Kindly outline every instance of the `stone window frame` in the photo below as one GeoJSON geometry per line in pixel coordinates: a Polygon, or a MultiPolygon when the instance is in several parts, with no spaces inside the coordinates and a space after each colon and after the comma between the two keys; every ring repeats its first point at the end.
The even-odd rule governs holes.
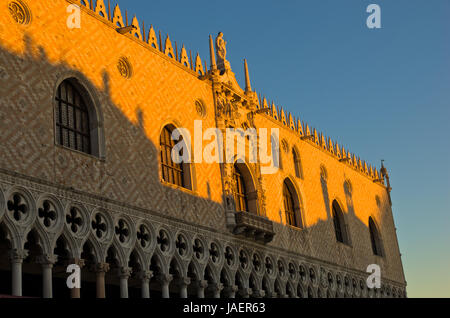
{"type": "Polygon", "coordinates": [[[80,73],[76,72],[66,72],[56,80],[52,96],[53,114],[54,140],[55,146],[85,155],[97,158],[98,159],[105,160],[106,156],[105,143],[103,114],[99,97],[97,92],[93,85],[80,73]],[[77,90],[85,102],[88,113],[89,121],[90,153],[83,152],[60,144],[57,139],[57,134],[58,130],[56,116],[56,107],[58,107],[57,95],[59,87],[65,81],[69,81],[77,90]]]}

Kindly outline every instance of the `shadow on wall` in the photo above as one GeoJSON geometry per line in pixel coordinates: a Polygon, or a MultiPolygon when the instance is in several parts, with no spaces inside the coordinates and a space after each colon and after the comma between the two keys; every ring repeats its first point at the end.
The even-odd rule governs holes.
{"type": "Polygon", "coordinates": [[[30,36],[24,35],[25,51],[20,57],[3,48],[0,53],[4,64],[0,66],[1,94],[0,123],[1,127],[0,148],[2,155],[0,159],[0,166],[6,169],[54,183],[66,187],[93,194],[136,207],[160,213],[165,216],[172,216],[188,222],[225,229],[225,221],[222,203],[212,200],[210,183],[207,184],[207,194],[203,197],[161,183],[159,160],[160,156],[159,145],[155,145],[146,134],[146,118],[153,118],[147,111],[136,105],[134,113],[124,113],[112,100],[110,88],[110,77],[106,70],[102,71],[103,87],[98,87],[85,75],[63,62],[56,64],[50,63],[43,47],[34,47],[30,36]],[[99,135],[99,153],[104,152],[104,159],[69,150],[55,145],[55,135],[54,116],[56,84],[66,77],[76,77],[94,98],[99,124],[103,126],[104,142],[99,135]]]}
{"type": "MultiPolygon", "coordinates": [[[[150,141],[145,132],[145,113],[140,107],[135,110],[136,123],[129,119],[111,99],[108,72],[103,71],[103,88],[97,87],[85,76],[64,63],[56,64],[49,63],[45,50],[41,47],[34,49],[30,37],[25,36],[25,53],[20,57],[0,47],[0,133],[0,168],[40,179],[76,191],[87,192],[107,201],[119,203],[145,213],[150,211],[155,215],[175,218],[197,227],[203,226],[225,231],[225,216],[222,203],[211,200],[211,183],[206,183],[208,199],[160,183],[159,146],[150,141]],[[54,140],[54,96],[56,81],[65,74],[75,75],[89,88],[94,89],[100,103],[104,129],[105,160],[56,146],[54,140]]],[[[351,264],[365,254],[364,261],[371,258],[366,251],[336,249],[327,187],[326,182],[321,184],[328,220],[321,221],[308,229],[307,233],[280,226],[274,240],[270,245],[335,262],[342,265],[351,264]],[[316,246],[314,242],[324,241],[324,237],[330,240],[328,246],[316,246]],[[345,253],[347,258],[339,258],[339,253],[345,253]]],[[[24,261],[24,280],[37,283],[26,284],[24,294],[30,296],[40,296],[41,268],[36,260],[43,252],[39,250],[38,235],[33,229],[22,242],[34,251],[24,261]]],[[[91,266],[106,260],[114,269],[128,265],[138,272],[143,269],[138,256],[132,252],[128,264],[120,264],[117,249],[109,247],[103,260],[97,259],[89,241],[87,241],[80,256],[91,266]]],[[[0,281],[11,278],[3,273],[10,267],[6,256],[11,247],[0,234],[0,281]]],[[[77,257],[62,236],[53,248],[63,261],[77,257]]],[[[211,284],[217,281],[220,274],[211,272],[195,273],[195,268],[190,266],[192,280],[206,280],[211,284]]],[[[366,240],[365,248],[370,251],[370,240],[366,225],[358,220],[350,223],[357,226],[351,229],[366,240]]],[[[173,258],[169,263],[169,273],[181,279],[185,273],[181,273],[180,265],[173,258]]],[[[149,269],[156,273],[166,273],[163,263],[154,256],[149,269]]],[[[54,278],[63,285],[65,274],[62,262],[55,265],[54,278]]],[[[95,289],[95,275],[87,272],[82,275],[91,286],[90,291],[95,289]]],[[[107,274],[105,283],[116,289],[118,285],[117,278],[107,274]]],[[[130,280],[130,295],[140,287],[137,276],[130,280]]],[[[356,220],[351,197],[347,201],[350,216],[356,220]]],[[[158,242],[162,247],[170,238],[159,235],[158,242]]],[[[54,295],[65,295],[66,289],[62,289],[60,294],[55,284],[54,295]]],[[[230,277],[227,281],[234,282],[236,277],[230,277]]],[[[152,289],[158,289],[152,279],[152,289]]],[[[7,293],[4,289],[0,293],[7,293]]]]}

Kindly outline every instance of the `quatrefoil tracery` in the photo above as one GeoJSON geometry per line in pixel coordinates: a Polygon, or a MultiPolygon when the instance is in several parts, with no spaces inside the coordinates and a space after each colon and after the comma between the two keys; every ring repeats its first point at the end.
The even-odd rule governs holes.
{"type": "Polygon", "coordinates": [[[183,256],[187,254],[187,242],[184,236],[182,235],[178,235],[177,239],[175,243],[176,248],[180,256],[183,256]]]}
{"type": "Polygon", "coordinates": [[[42,207],[38,209],[38,215],[45,227],[49,228],[50,227],[51,227],[56,220],[57,216],[54,205],[49,201],[45,200],[42,205],[42,207]]]}
{"type": "Polygon", "coordinates": [[[230,267],[234,262],[234,255],[231,248],[228,246],[227,246],[224,254],[227,263],[230,267]]]}
{"type": "Polygon", "coordinates": [[[150,239],[149,231],[147,227],[145,225],[141,224],[139,227],[139,229],[137,232],[137,239],[140,243],[141,247],[145,248],[148,246],[150,239]]]}
{"type": "Polygon", "coordinates": [[[125,243],[125,242],[129,236],[130,232],[129,228],[126,222],[122,219],[121,218],[118,222],[117,226],[115,227],[115,231],[116,235],[121,243],[125,243]]]}
{"type": "Polygon", "coordinates": [[[164,230],[160,230],[157,239],[157,244],[158,244],[160,249],[162,252],[166,252],[169,248],[170,247],[170,243],[168,235],[164,230]]]}
{"type": "Polygon", "coordinates": [[[104,220],[104,217],[99,213],[97,213],[94,219],[91,224],[92,228],[94,231],[97,237],[97,238],[101,239],[106,231],[107,230],[107,226],[104,220]]]}
{"type": "Polygon", "coordinates": [[[272,260],[268,257],[266,257],[265,265],[266,269],[266,270],[269,275],[273,273],[273,265],[272,260]]]}
{"type": "Polygon", "coordinates": [[[204,249],[203,245],[199,239],[195,239],[194,243],[193,248],[194,253],[197,259],[202,259],[204,254],[204,249]]]}
{"type": "Polygon", "coordinates": [[[240,264],[243,269],[246,269],[248,265],[248,257],[244,251],[242,249],[239,254],[239,258],[240,264]]]}
{"type": "Polygon", "coordinates": [[[8,211],[12,212],[13,216],[14,219],[19,222],[22,221],[22,216],[25,216],[28,212],[28,206],[23,196],[18,193],[15,193],[11,199],[7,202],[7,205],[8,211]]]}
{"type": "Polygon", "coordinates": [[[213,263],[217,263],[219,259],[219,250],[218,246],[214,243],[211,243],[209,252],[210,256],[211,259],[213,263]]]}
{"type": "Polygon", "coordinates": [[[254,268],[256,272],[259,272],[261,268],[261,261],[259,256],[257,255],[259,254],[254,254],[253,257],[253,261],[252,261],[254,268]]]}
{"type": "Polygon", "coordinates": [[[70,227],[70,228],[73,233],[77,233],[79,229],[83,224],[83,220],[81,216],[81,212],[76,207],[72,207],[69,212],[66,216],[66,222],[70,227]]]}

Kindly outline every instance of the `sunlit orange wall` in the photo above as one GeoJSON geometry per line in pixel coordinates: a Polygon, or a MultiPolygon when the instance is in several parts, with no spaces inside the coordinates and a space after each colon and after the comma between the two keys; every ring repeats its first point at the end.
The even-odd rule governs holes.
{"type": "MultiPolygon", "coordinates": [[[[203,120],[203,128],[215,127],[213,98],[211,84],[201,80],[193,73],[156,50],[126,36],[118,34],[109,22],[83,9],[81,29],[70,30],[66,27],[68,1],[27,1],[33,17],[32,23],[25,26],[16,24],[7,12],[8,1],[0,0],[0,41],[3,66],[9,77],[0,88],[0,94],[8,97],[2,105],[3,118],[10,118],[0,124],[1,136],[1,166],[20,173],[141,207],[168,213],[172,208],[174,216],[182,216],[189,199],[167,191],[166,187],[161,186],[158,163],[159,157],[159,135],[163,126],[168,123],[187,128],[192,132],[195,119],[201,119],[194,104],[198,98],[205,103],[207,116],[203,120]],[[56,80],[72,71],[80,72],[95,88],[102,108],[106,141],[106,157],[104,161],[56,147],[54,141],[53,106],[56,80]],[[126,57],[132,65],[133,75],[129,80],[118,73],[117,64],[120,57],[126,57]]],[[[263,176],[268,217],[276,222],[284,223],[282,188],[285,178],[290,178],[298,189],[305,230],[284,228],[273,243],[303,254],[362,270],[370,263],[381,264],[386,277],[403,282],[403,273],[392,214],[385,188],[337,160],[314,145],[299,139],[298,135],[266,116],[258,115],[256,121],[258,127],[280,127],[280,137],[288,142],[289,152],[281,151],[282,169],[278,174],[263,176]],[[329,213],[334,199],[339,202],[345,214],[351,242],[350,246],[337,243],[329,213]],[[380,228],[385,254],[383,258],[373,255],[367,226],[369,216],[373,216],[380,228]],[[304,179],[296,178],[291,152],[294,145],[300,153],[304,179]],[[328,174],[327,184],[328,200],[324,198],[320,177],[320,164],[326,167],[328,174]],[[343,183],[349,179],[353,189],[351,199],[345,195],[343,183]],[[380,196],[380,208],[376,203],[375,196],[380,196]]],[[[219,164],[195,164],[195,183],[193,192],[177,189],[190,197],[200,196],[214,202],[209,209],[215,217],[210,220],[196,219],[199,224],[225,229],[222,208],[222,187],[219,164]]]]}

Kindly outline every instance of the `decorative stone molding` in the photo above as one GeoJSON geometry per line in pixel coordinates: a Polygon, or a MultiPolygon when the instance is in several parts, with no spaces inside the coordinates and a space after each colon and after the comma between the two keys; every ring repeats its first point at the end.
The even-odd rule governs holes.
{"type": "MultiPolygon", "coordinates": [[[[131,209],[117,206],[113,203],[105,203],[94,198],[86,197],[82,194],[70,194],[49,186],[39,185],[29,181],[21,183],[18,178],[4,183],[6,179],[2,178],[0,189],[10,197],[15,192],[24,193],[32,206],[52,196],[65,205],[66,228],[63,233],[69,241],[79,241],[82,245],[89,234],[101,259],[111,245],[112,240],[107,243],[96,244],[90,231],[91,226],[90,222],[75,223],[79,229],[75,233],[69,229],[73,225],[67,222],[68,211],[74,206],[84,211],[75,216],[84,219],[91,220],[85,204],[93,211],[92,216],[99,212],[115,216],[116,222],[105,222],[108,231],[114,234],[118,219],[130,217],[133,222],[128,223],[134,230],[133,246],[149,260],[155,255],[161,258],[161,273],[169,273],[170,261],[176,256],[184,262],[193,261],[199,273],[203,273],[207,262],[212,265],[211,254],[219,259],[219,264],[210,267],[214,279],[218,278],[224,269],[229,284],[234,284],[235,275],[238,270],[242,281],[241,287],[244,291],[248,287],[252,271],[255,279],[254,295],[261,295],[260,291],[264,289],[267,295],[272,288],[266,286],[278,281],[279,295],[304,295],[310,286],[314,295],[318,295],[319,286],[323,295],[339,295],[366,297],[367,289],[365,285],[366,273],[310,259],[299,254],[282,250],[269,244],[262,247],[259,243],[225,232],[213,232],[206,228],[196,227],[148,213],[140,213],[131,209]],[[138,239],[139,227],[142,223],[146,225],[150,233],[147,237],[151,246],[158,246],[156,242],[157,235],[153,232],[153,227],[166,232],[166,243],[171,247],[167,253],[142,247],[138,239]],[[187,248],[192,250],[185,259],[178,255],[175,248],[179,233],[185,237],[187,248]],[[31,193],[47,193],[51,196],[39,195],[31,193]],[[261,281],[264,276],[268,279],[264,285],[261,281]],[[283,266],[278,266],[278,260],[282,260],[283,266]],[[262,267],[262,271],[257,270],[258,265],[262,267]],[[311,277],[310,268],[315,271],[311,277]],[[87,223],[87,231],[82,230],[87,223]],[[338,279],[333,277],[339,277],[340,283],[335,283],[338,279]],[[344,290],[346,277],[348,284],[344,290]],[[253,257],[258,254],[256,262],[253,257]],[[21,185],[13,185],[13,181],[21,185]],[[84,204],[74,203],[75,200],[84,204]],[[324,282],[326,277],[328,287],[324,282]],[[356,281],[357,287],[353,287],[356,281]],[[211,248],[213,242],[215,247],[211,248]]],[[[397,296],[404,297],[404,286],[396,282],[383,279],[383,285],[392,297],[394,288],[397,296]]],[[[8,233],[16,233],[21,227],[17,224],[4,218],[2,222],[8,233]]],[[[12,262],[20,262],[27,256],[26,252],[17,249],[10,253],[12,262]]],[[[40,225],[39,220],[35,218],[29,229],[44,231],[47,236],[52,233],[49,229],[40,225]]],[[[114,243],[119,255],[130,253],[128,247],[114,243]]],[[[109,270],[109,264],[101,263],[96,265],[97,270],[105,272],[109,270]]],[[[50,264],[56,260],[45,254],[40,260],[50,264]]],[[[375,297],[389,297],[379,290],[375,297]]],[[[46,246],[45,251],[52,251],[55,246],[46,246]]],[[[68,248],[78,248],[76,242],[68,248]]],[[[77,251],[71,251],[71,255],[79,255],[77,251]]],[[[203,278],[202,274],[195,280],[203,278]]]]}
{"type": "Polygon", "coordinates": [[[31,12],[30,10],[24,1],[18,0],[17,0],[10,2],[8,5],[8,9],[11,16],[15,22],[19,24],[26,25],[30,23],[31,21],[31,12]]]}
{"type": "Polygon", "coordinates": [[[125,57],[120,57],[117,63],[117,68],[121,76],[127,79],[129,79],[131,78],[133,74],[133,70],[131,64],[127,58],[125,57]]]}

